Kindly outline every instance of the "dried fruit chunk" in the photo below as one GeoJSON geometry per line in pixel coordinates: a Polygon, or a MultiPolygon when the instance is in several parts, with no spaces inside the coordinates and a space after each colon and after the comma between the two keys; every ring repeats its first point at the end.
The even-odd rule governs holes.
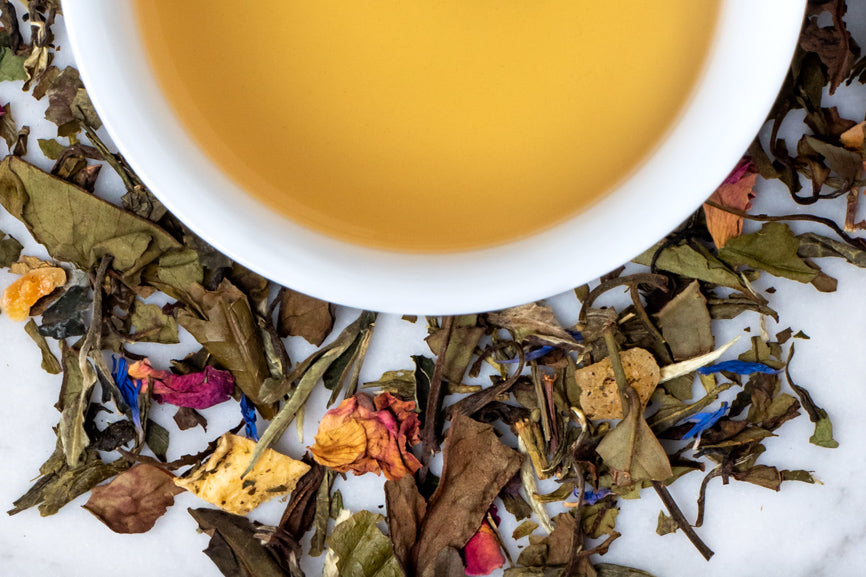
{"type": "Polygon", "coordinates": [[[15,281],[5,290],[0,301],[0,307],[12,321],[24,321],[29,317],[30,309],[39,299],[50,293],[56,288],[66,283],[66,272],[60,267],[46,267],[31,270],[15,281]]]}
{"type": "Polygon", "coordinates": [[[219,440],[218,446],[207,462],[186,474],[183,478],[175,479],[175,484],[225,511],[238,515],[245,515],[265,501],[288,494],[293,490],[298,480],[310,469],[309,465],[269,449],[265,450],[250,473],[244,477],[240,476],[248,465],[256,442],[227,432],[219,440]]]}
{"type": "MultiPolygon", "coordinates": [[[[594,419],[613,419],[622,418],[622,406],[610,359],[606,359],[576,371],[575,380],[581,390],[580,404],[587,417],[594,419]]],[[[641,401],[641,405],[645,406],[660,379],[660,369],[652,354],[643,349],[635,348],[622,352],[621,356],[624,370],[629,383],[637,392],[641,401]]]]}

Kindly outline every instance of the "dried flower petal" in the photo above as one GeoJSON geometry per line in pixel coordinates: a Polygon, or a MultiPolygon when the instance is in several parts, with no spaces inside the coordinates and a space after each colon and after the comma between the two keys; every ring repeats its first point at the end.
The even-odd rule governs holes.
{"type": "MultiPolygon", "coordinates": [[[[755,195],[754,188],[757,178],[757,174],[749,158],[743,158],[718,189],[710,196],[709,200],[726,207],[741,211],[747,211],[755,195]]],[[[743,218],[716,208],[704,205],[707,227],[717,248],[722,248],[730,238],[738,236],[742,233],[743,218]]]]}
{"type": "Polygon", "coordinates": [[[387,479],[397,480],[407,474],[413,474],[421,464],[406,446],[420,443],[419,422],[413,401],[403,401],[387,392],[374,397],[363,392],[344,400],[338,407],[327,412],[321,422],[311,452],[318,463],[340,472],[353,471],[357,476],[369,472],[379,473],[383,471],[387,479]]]}
{"type": "Polygon", "coordinates": [[[474,536],[469,540],[464,549],[466,568],[466,575],[473,576],[487,575],[504,565],[505,560],[503,556],[493,530],[485,520],[474,536]]]}
{"type": "Polygon", "coordinates": [[[694,417],[697,421],[691,429],[682,436],[681,440],[687,440],[696,437],[700,439],[702,433],[717,423],[728,411],[728,402],[723,402],[720,408],[713,412],[704,412],[696,414],[694,417]]]}
{"type": "Polygon", "coordinates": [[[742,375],[747,375],[755,373],[772,374],[778,373],[779,371],[762,363],[748,362],[736,360],[731,360],[696,369],[698,373],[704,375],[721,372],[729,372],[742,375]]]}
{"type": "Polygon", "coordinates": [[[143,381],[142,392],[147,391],[149,383],[153,385],[152,397],[159,402],[196,409],[204,409],[228,400],[234,388],[234,378],[230,372],[219,370],[209,366],[203,371],[184,375],[177,375],[169,371],[156,370],[150,364],[147,359],[133,363],[127,370],[130,378],[143,381]]]}

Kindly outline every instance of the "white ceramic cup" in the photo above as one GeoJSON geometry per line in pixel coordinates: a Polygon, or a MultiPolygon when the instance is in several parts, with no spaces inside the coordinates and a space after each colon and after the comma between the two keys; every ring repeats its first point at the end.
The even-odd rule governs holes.
{"type": "MultiPolygon", "coordinates": [[[[806,0],[725,0],[706,68],[692,98],[663,142],[627,180],[590,208],[559,225],[522,240],[482,250],[436,254],[410,254],[352,245],[304,228],[278,214],[240,189],[193,143],[165,99],[150,68],[134,16],[133,3],[122,0],[66,0],[62,6],[72,47],[87,89],[111,137],[141,178],[170,210],[200,236],[233,259],[279,283],[332,302],[384,312],[424,314],[458,314],[497,309],[554,295],[590,280],[629,260],[663,237],[697,208],[729,173],[759,130],[784,80],[801,27],[806,0]]],[[[664,0],[655,0],[664,11],[664,0]]]]}

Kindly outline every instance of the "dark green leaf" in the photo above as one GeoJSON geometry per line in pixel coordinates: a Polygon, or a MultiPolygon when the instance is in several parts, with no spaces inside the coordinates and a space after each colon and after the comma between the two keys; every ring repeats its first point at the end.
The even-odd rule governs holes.
{"type": "MultiPolygon", "coordinates": [[[[703,281],[740,290],[743,286],[740,277],[723,262],[701,247],[697,248],[687,244],[683,244],[666,248],[660,254],[655,264],[659,269],[692,279],[703,281]]],[[[651,248],[634,259],[636,263],[649,266],[658,247],[651,248]]]]}
{"type": "Polygon", "coordinates": [[[402,577],[404,573],[393,552],[390,540],[379,529],[377,524],[385,520],[382,516],[365,511],[360,511],[336,526],[328,539],[328,545],[338,556],[337,562],[338,574],[342,577],[402,577]]]}
{"type": "Polygon", "coordinates": [[[670,349],[675,361],[679,361],[698,356],[710,352],[714,347],[714,340],[710,326],[711,318],[707,306],[707,301],[700,289],[699,282],[695,280],[669,302],[657,313],[658,325],[670,349]]]}
{"type": "Polygon", "coordinates": [[[798,256],[799,242],[785,223],[769,222],[764,224],[760,231],[731,239],[719,253],[719,258],[732,266],[744,265],[767,272],[774,275],[806,283],[810,282],[817,276],[817,271],[811,268],[798,256]]]}
{"type": "Polygon", "coordinates": [[[161,307],[155,304],[147,304],[140,300],[135,299],[128,321],[137,342],[154,342],[164,344],[173,344],[179,342],[179,336],[177,322],[174,318],[163,313],[161,307]]]}

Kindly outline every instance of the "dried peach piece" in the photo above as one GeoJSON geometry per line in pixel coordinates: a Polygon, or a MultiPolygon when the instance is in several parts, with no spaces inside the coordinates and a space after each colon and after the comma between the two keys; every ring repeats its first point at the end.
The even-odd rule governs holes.
{"type": "Polygon", "coordinates": [[[61,268],[55,267],[33,269],[14,281],[4,292],[0,301],[0,307],[11,320],[18,321],[25,321],[29,316],[30,308],[41,298],[50,293],[56,288],[66,283],[66,272],[61,268]]]}

